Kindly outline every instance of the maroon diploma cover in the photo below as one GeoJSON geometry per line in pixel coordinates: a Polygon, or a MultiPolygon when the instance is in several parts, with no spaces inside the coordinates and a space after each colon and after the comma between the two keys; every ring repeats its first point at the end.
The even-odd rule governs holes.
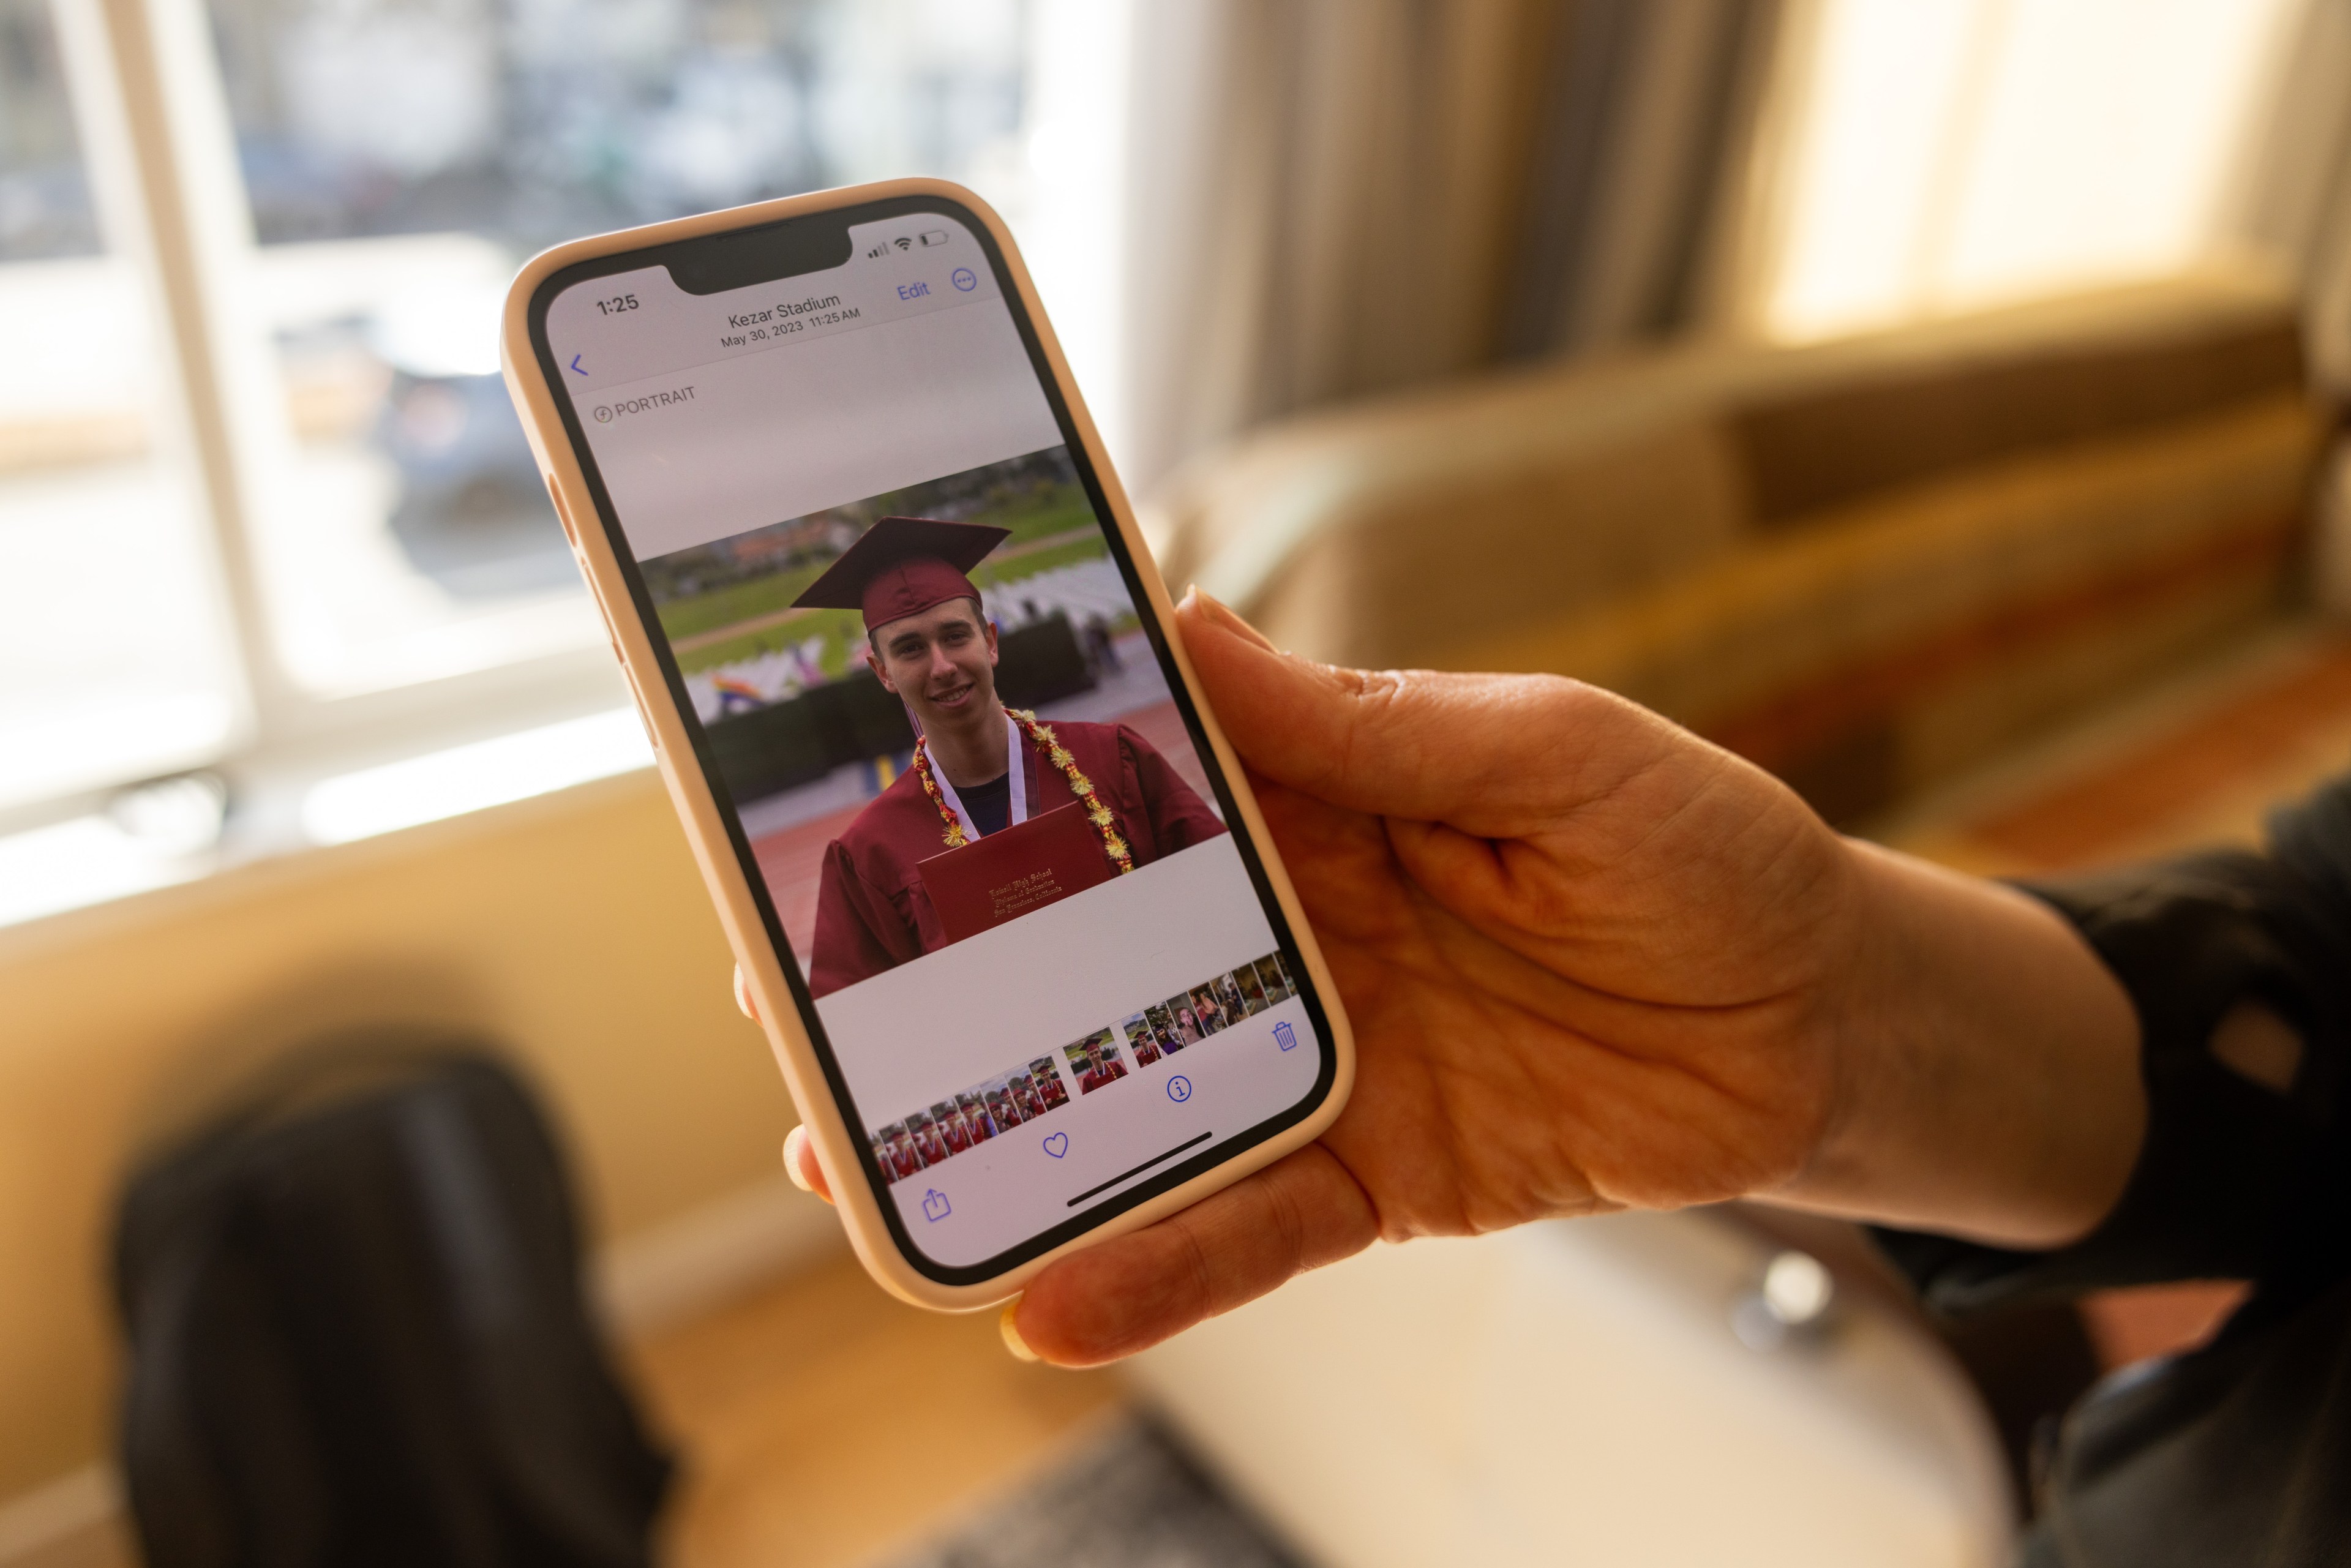
{"type": "Polygon", "coordinates": [[[1073,802],[921,862],[918,870],[950,942],[960,941],[1106,881],[1113,874],[1100,837],[1081,803],[1073,802]]]}

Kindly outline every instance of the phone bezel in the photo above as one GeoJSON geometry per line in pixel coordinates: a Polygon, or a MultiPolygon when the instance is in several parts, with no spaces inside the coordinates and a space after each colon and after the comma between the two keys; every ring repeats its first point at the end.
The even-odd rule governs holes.
{"type": "Polygon", "coordinates": [[[970,193],[935,182],[904,182],[811,206],[805,198],[737,210],[738,221],[674,236],[674,225],[604,237],[593,255],[563,263],[564,247],[534,264],[516,284],[526,337],[543,389],[560,386],[560,365],[547,334],[547,311],[564,291],[602,277],[692,259],[695,252],[756,231],[818,222],[846,227],[931,212],[962,224],[979,242],[1097,519],[1107,519],[1111,555],[1135,605],[1150,607],[1143,624],[1263,908],[1308,1009],[1319,1056],[1316,1082],[1305,1095],[1283,1110],[977,1264],[946,1264],[925,1254],[892,1200],[835,1052],[813,1002],[665,638],[651,634],[660,622],[569,396],[548,397],[590,504],[600,543],[621,581],[642,643],[692,755],[693,771],[724,832],[735,883],[755,907],[772,969],[787,989],[801,1038],[820,1073],[832,1115],[844,1130],[858,1179],[897,1257],[932,1285],[960,1294],[1021,1276],[1071,1245],[1125,1228],[1128,1216],[1165,1208],[1163,1200],[1260,1149],[1307,1124],[1324,1125],[1352,1077],[1352,1053],[1343,1018],[1329,999],[1329,981],[1231,757],[1196,694],[1166,615],[1166,598],[1071,384],[1016,251],[1000,241],[1000,221],[970,193]]]}

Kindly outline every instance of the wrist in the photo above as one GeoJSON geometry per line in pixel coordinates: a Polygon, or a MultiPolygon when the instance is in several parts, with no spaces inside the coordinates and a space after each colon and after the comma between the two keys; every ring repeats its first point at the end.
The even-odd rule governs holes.
{"type": "Polygon", "coordinates": [[[2022,1248],[2060,1247],[2094,1228],[2121,1194],[2135,1161],[2146,1122],[2136,1015],[2126,993],[2077,933],[2054,911],[2017,891],[1848,840],[1847,915],[1819,1022],[1818,1044],[1830,1057],[1831,1103],[1810,1162],[1778,1201],[2022,1248]]]}

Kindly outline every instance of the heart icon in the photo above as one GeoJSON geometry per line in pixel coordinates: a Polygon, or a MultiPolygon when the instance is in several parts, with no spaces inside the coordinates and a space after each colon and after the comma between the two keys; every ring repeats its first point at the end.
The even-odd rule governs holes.
{"type": "Polygon", "coordinates": [[[1043,1141],[1044,1151],[1050,1156],[1057,1159],[1062,1158],[1066,1154],[1069,1141],[1066,1133],[1056,1133],[1046,1137],[1043,1141]]]}

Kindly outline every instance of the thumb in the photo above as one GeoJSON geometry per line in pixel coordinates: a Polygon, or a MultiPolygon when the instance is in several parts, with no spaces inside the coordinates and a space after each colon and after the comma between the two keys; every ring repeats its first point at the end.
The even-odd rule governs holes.
{"type": "Polygon", "coordinates": [[[1176,608],[1185,646],[1230,742],[1254,772],[1351,810],[1454,824],[1471,831],[1501,835],[1520,831],[1529,811],[1547,815],[1620,784],[1669,743],[1673,727],[1629,703],[1577,682],[1555,676],[1361,671],[1324,664],[1280,652],[1228,608],[1194,588],[1176,608]]]}

